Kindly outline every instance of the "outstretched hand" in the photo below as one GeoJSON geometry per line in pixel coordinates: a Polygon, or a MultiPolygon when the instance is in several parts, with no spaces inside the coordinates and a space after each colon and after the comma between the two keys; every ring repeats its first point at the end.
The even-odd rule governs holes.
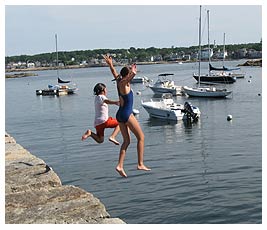
{"type": "Polygon", "coordinates": [[[106,54],[104,55],[102,55],[108,65],[111,66],[113,64],[112,57],[106,54]]]}
{"type": "Polygon", "coordinates": [[[111,72],[115,79],[118,77],[118,74],[116,70],[113,65],[113,61],[111,56],[107,54],[101,56],[103,57],[110,68],[111,72]]]}
{"type": "Polygon", "coordinates": [[[132,64],[131,66],[131,70],[136,76],[137,72],[137,68],[136,64],[132,64]]]}

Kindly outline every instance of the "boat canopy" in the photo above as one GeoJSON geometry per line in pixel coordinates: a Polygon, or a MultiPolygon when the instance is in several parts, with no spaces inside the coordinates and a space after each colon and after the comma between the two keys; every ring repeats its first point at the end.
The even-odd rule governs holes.
{"type": "Polygon", "coordinates": [[[58,76],[58,83],[70,83],[70,81],[65,81],[61,80],[58,76]]]}

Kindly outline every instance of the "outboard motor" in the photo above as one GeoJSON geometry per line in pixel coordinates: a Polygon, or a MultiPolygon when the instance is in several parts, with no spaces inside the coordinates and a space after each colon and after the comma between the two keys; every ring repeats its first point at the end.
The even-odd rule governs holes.
{"type": "Polygon", "coordinates": [[[192,118],[193,122],[194,122],[198,120],[198,114],[194,112],[192,104],[189,102],[185,102],[184,106],[184,110],[183,111],[186,115],[189,120],[191,120],[192,118]]]}

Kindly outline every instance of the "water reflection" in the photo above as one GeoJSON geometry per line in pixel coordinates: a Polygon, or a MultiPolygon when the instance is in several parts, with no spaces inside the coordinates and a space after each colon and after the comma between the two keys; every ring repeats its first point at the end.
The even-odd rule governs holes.
{"type": "Polygon", "coordinates": [[[196,122],[191,122],[187,120],[176,121],[164,120],[154,118],[150,118],[145,122],[143,124],[144,129],[148,128],[148,130],[151,130],[151,133],[147,131],[146,130],[146,134],[148,134],[148,138],[150,138],[150,134],[154,136],[154,137],[160,133],[160,138],[163,138],[165,141],[165,143],[177,143],[185,141],[183,140],[187,140],[191,139],[194,134],[194,132],[198,132],[199,128],[200,130],[201,121],[199,120],[196,122]]]}

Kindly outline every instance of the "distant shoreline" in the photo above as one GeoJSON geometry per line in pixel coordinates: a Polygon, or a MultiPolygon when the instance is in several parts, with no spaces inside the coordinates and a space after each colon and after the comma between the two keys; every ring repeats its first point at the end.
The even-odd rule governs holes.
{"type": "MultiPolygon", "coordinates": [[[[36,76],[39,74],[33,73],[29,73],[31,71],[39,71],[52,70],[56,70],[57,68],[55,67],[35,67],[35,68],[15,69],[6,69],[5,71],[6,73],[17,72],[23,72],[23,73],[13,74],[6,74],[5,78],[14,78],[32,76],[36,76]],[[27,73],[24,72],[29,72],[27,73]]],[[[97,64],[93,65],[72,65],[68,66],[60,67],[57,69],[75,69],[84,68],[103,67],[109,67],[105,64],[97,64]]],[[[239,66],[262,66],[262,59],[251,59],[246,61],[242,64],[237,65],[239,66]]],[[[176,61],[160,61],[158,62],[138,62],[135,64],[140,65],[144,65],[163,64],[177,64],[180,62],[176,61]]],[[[190,63],[195,62],[197,61],[182,61],[182,63],[190,63]]],[[[117,66],[122,66],[122,64],[117,64],[117,66]]],[[[212,60],[215,61],[219,61],[217,60],[212,60]]]]}
{"type": "MultiPolygon", "coordinates": [[[[20,72],[37,71],[52,70],[56,70],[57,68],[55,67],[36,67],[32,68],[16,69],[6,69],[5,71],[6,73],[13,72],[20,72]]],[[[89,65],[71,65],[62,67],[58,67],[59,70],[60,69],[73,69],[86,68],[103,67],[108,67],[108,65],[104,64],[93,64],[89,65]]],[[[178,62],[173,62],[161,61],[159,62],[138,62],[135,64],[139,65],[143,65],[160,64],[176,63],[178,62]]],[[[117,64],[117,66],[123,66],[123,64],[117,64]]]]}
{"type": "Polygon", "coordinates": [[[30,72],[24,73],[26,72],[20,72],[22,73],[9,74],[5,74],[5,78],[18,78],[32,76],[39,76],[37,75],[39,74],[30,72]]]}

